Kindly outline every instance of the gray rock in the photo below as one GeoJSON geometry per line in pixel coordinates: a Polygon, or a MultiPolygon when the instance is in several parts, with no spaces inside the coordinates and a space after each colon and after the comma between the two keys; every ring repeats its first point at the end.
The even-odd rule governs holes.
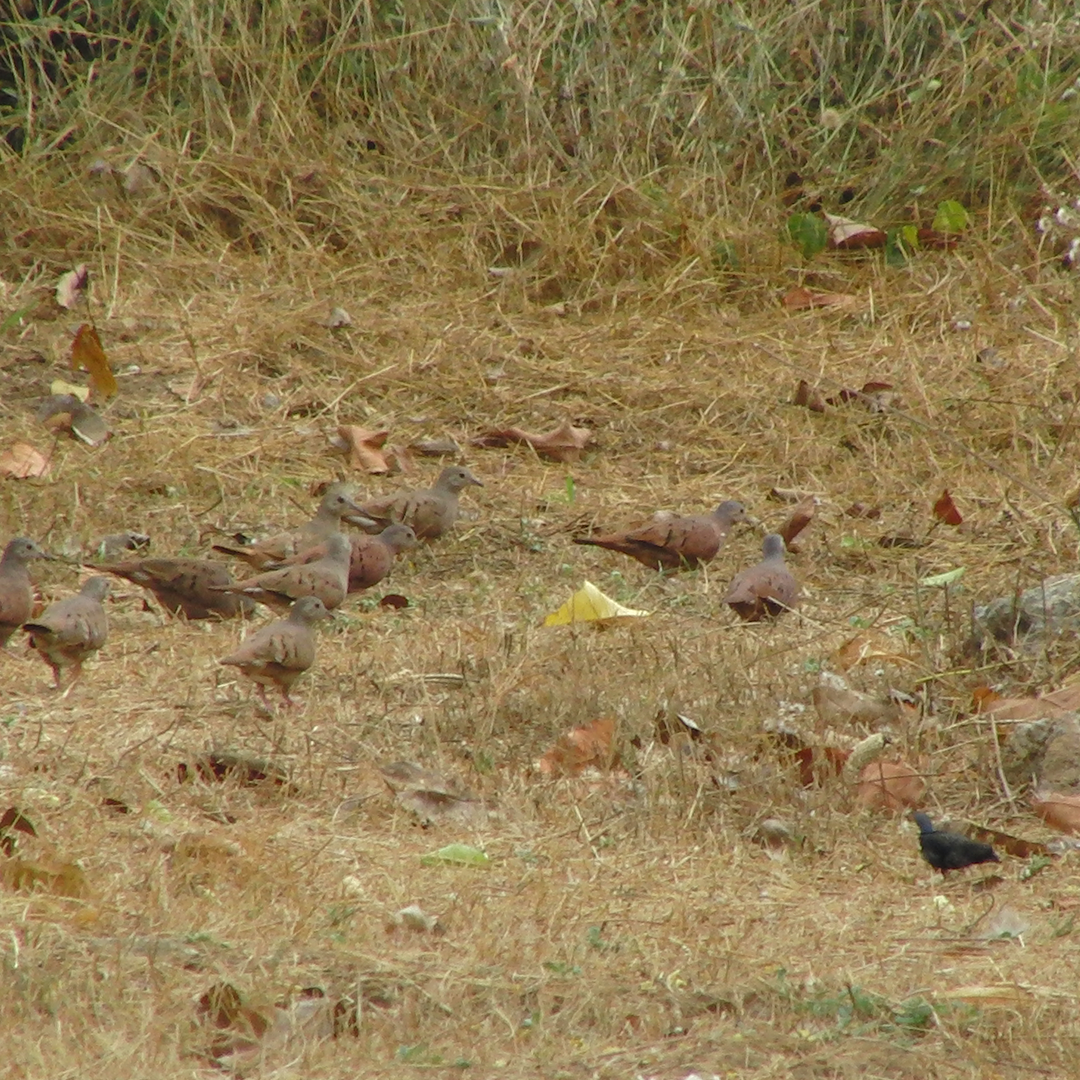
{"type": "Polygon", "coordinates": [[[1030,648],[1042,648],[1049,638],[1074,635],[1080,632],[1080,574],[1067,574],[1047,578],[1038,585],[1013,596],[1000,597],[974,611],[975,642],[980,648],[993,643],[1030,648]]]}
{"type": "Polygon", "coordinates": [[[1051,719],[1042,719],[1015,726],[1001,749],[1002,769],[1011,787],[1018,788],[1031,784],[1036,789],[1042,788],[1064,793],[1080,793],[1080,714],[1071,713],[1051,719]]]}

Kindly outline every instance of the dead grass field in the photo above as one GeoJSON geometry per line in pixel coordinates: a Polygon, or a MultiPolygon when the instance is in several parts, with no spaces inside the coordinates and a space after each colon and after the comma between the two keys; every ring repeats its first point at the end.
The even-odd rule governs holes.
{"type": "MultiPolygon", "coordinates": [[[[110,641],[66,699],[48,690],[48,670],[20,644],[0,658],[3,804],[20,807],[39,829],[22,854],[79,862],[86,893],[73,899],[49,890],[0,892],[5,1076],[188,1076],[206,1073],[213,1038],[242,1038],[198,1023],[199,996],[226,982],[275,1027],[231,1064],[247,1076],[445,1075],[838,1077],[1068,1077],[1079,1069],[1074,918],[1080,894],[1073,856],[1024,881],[1022,861],[1006,857],[995,889],[932,878],[905,818],[859,810],[838,778],[805,789],[763,734],[763,724],[801,706],[840,645],[870,623],[897,655],[848,672],[857,689],[920,692],[925,709],[897,738],[902,755],[926,762],[930,812],[972,817],[1032,838],[1048,835],[1022,802],[1010,807],[996,779],[989,731],[966,717],[971,687],[988,682],[1022,690],[1061,684],[1076,662],[1075,647],[975,671],[960,656],[970,604],[1073,567],[1077,534],[1062,506],[1076,484],[1073,414],[1078,377],[1067,279],[1051,266],[1011,273],[973,240],[957,253],[921,255],[901,272],[825,256],[821,281],[859,296],[857,312],[782,312],[783,265],[736,285],[663,291],[607,286],[597,302],[547,304],[537,285],[559,260],[554,247],[525,275],[493,283],[481,262],[402,273],[308,252],[117,260],[102,252],[93,308],[122,389],[107,414],[116,434],[98,449],[44,435],[31,411],[53,377],[64,376],[73,320],[52,305],[47,268],[4,279],[4,309],[35,306],[4,338],[0,377],[4,439],[23,438],[52,452],[49,479],[0,484],[0,536],[26,533],[61,553],[122,527],[150,532],[155,553],[204,552],[210,531],[297,521],[312,503],[307,488],[344,470],[326,439],[339,421],[391,428],[393,442],[451,435],[487,487],[466,494],[467,521],[399,566],[388,585],[412,601],[398,613],[353,600],[320,640],[317,666],[299,688],[304,708],[268,719],[217,662],[243,628],[164,619],[133,585],[114,590],[110,641]],[[793,565],[806,590],[801,613],[771,626],[738,626],[718,602],[733,570],[756,557],[761,530],[738,531],[707,571],[664,579],[614,554],[572,547],[572,532],[738,496],[767,527],[787,516],[771,488],[816,492],[822,503],[793,565]],[[402,758],[461,778],[485,802],[483,825],[422,827],[392,800],[377,767],[402,758]],[[627,776],[547,780],[534,763],[562,732],[611,714],[627,776]],[[471,435],[509,422],[544,431],[569,416],[595,430],[595,443],[577,465],[546,464],[525,451],[468,448],[471,435]],[[539,626],[584,578],[652,617],[603,632],[539,626]],[[246,752],[282,766],[294,787],[178,779],[177,765],[211,749],[246,752]],[[906,415],[877,415],[854,403],[818,415],[790,403],[801,375],[831,391],[877,378],[895,383],[906,415]],[[691,715],[722,753],[656,740],[659,710],[691,715]],[[484,868],[425,866],[420,857],[454,840],[482,846],[492,861],[484,868]],[[752,839],[758,822],[779,816],[803,842],[774,859],[752,839]],[[1009,906],[1031,927],[1021,940],[980,937],[994,912],[1009,906]],[[392,928],[392,914],[413,903],[438,916],[441,933],[392,928]],[[931,504],[948,486],[966,518],[961,528],[932,527],[931,504]],[[968,573],[948,598],[916,580],[963,564],[968,573]],[[916,550],[876,547],[877,536],[907,531],[929,543],[916,550]],[[320,325],[333,303],[351,311],[353,326],[334,332],[320,325]],[[878,522],[844,517],[854,501],[882,506],[878,522]],[[1007,363],[989,371],[974,356],[992,343],[1007,363]],[[424,679],[455,673],[459,686],[424,679]]],[[[36,572],[46,599],[73,591],[77,572],[54,563],[36,572]]],[[[372,493],[399,481],[355,477],[372,493]]],[[[417,481],[439,468],[419,458],[417,481]]]]}
{"type": "MultiPolygon", "coordinates": [[[[212,5],[18,5],[0,23],[0,451],[20,439],[50,455],[46,479],[0,479],[0,542],[21,533],[74,560],[102,535],[133,528],[152,535],[151,554],[203,554],[221,533],[271,531],[309,515],[314,485],[346,474],[371,494],[432,479],[444,462],[418,457],[408,477],[359,476],[327,441],[341,423],[390,430],[393,444],[452,437],[485,487],[468,489],[455,533],[400,560],[391,578],[320,631],[317,665],[296,688],[303,707],[265,716],[233,670],[218,665],[248,628],[168,619],[133,585],[113,589],[110,640],[66,697],[18,637],[0,656],[0,814],[14,806],[37,827],[15,854],[40,868],[34,888],[0,854],[0,1076],[17,1078],[490,1076],[554,1078],[1071,1078],[1080,1075],[1076,853],[1047,863],[1004,856],[997,880],[931,874],[906,816],[860,809],[851,784],[830,773],[808,786],[768,731],[781,721],[821,741],[855,742],[866,730],[823,730],[810,696],[855,637],[870,654],[843,674],[855,690],[916,696],[889,752],[920,767],[927,811],[1046,840],[1023,790],[1004,790],[988,722],[970,714],[974,687],[1029,693],[1067,683],[1080,657],[1074,637],[1039,652],[977,660],[965,650],[971,606],[1076,566],[1077,283],[1053,249],[1079,232],[1071,194],[1079,27],[1073,5],[763,4],[255,4],[224,0],[212,5]],[[46,431],[34,410],[69,368],[72,334],[88,313],[56,306],[56,278],[79,262],[90,267],[92,314],[121,388],[104,412],[114,436],[96,449],[46,431]],[[760,524],[736,531],[706,571],[666,577],[570,538],[668,509],[701,511],[738,497],[760,524]],[[778,242],[788,214],[820,204],[884,226],[927,225],[942,198],[964,200],[974,221],[955,251],[921,251],[899,268],[875,253],[800,255],[778,242]],[[817,513],[790,562],[805,591],[800,611],[771,625],[739,626],[720,603],[728,582],[792,510],[775,490],[817,495],[817,513]],[[479,816],[423,824],[393,797],[379,768],[403,760],[460,780],[483,804],[479,816]],[[619,769],[552,779],[536,763],[568,729],[613,716],[619,769]],[[568,419],[595,432],[580,462],[553,465],[525,449],[482,450],[469,439],[508,424],[543,432],[568,419]],[[649,617],[602,630],[541,625],[584,579],[649,617]],[[856,400],[816,413],[792,403],[800,378],[830,397],[871,380],[893,384],[895,409],[875,413],[856,400]],[[282,783],[206,778],[196,765],[209,752],[269,762],[282,783]],[[852,297],[844,308],[788,312],[780,299],[795,284],[852,297]],[[455,841],[486,851],[486,866],[435,865],[423,858],[455,841]],[[775,852],[757,840],[766,818],[782,820],[795,842],[775,852]],[[935,522],[931,507],[947,487],[965,519],[958,528],[935,522]],[[1068,210],[1056,237],[1032,230],[1044,201],[1068,210]],[[691,717],[705,738],[659,737],[673,714],[691,717]],[[438,926],[411,930],[398,913],[417,904],[438,926]],[[919,581],[964,566],[948,591],[919,581]],[[387,590],[409,597],[402,611],[376,605],[387,590]],[[881,509],[876,520],[845,515],[854,502],[881,509]],[[335,305],[353,322],[328,329],[335,305]]],[[[84,573],[72,562],[34,565],[42,601],[72,593],[84,573]]]]}

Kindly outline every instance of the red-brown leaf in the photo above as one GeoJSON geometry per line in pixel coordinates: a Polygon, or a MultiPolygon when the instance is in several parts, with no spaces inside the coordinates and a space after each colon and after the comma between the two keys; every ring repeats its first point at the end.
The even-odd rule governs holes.
{"type": "Polygon", "coordinates": [[[950,526],[958,526],[962,523],[963,518],[956,506],[947,488],[934,505],[933,512],[935,518],[950,526]]]}
{"type": "Polygon", "coordinates": [[[795,539],[812,520],[818,500],[811,494],[805,498],[795,507],[791,516],[785,524],[777,530],[784,539],[786,548],[793,550],[792,543],[795,539]]]}

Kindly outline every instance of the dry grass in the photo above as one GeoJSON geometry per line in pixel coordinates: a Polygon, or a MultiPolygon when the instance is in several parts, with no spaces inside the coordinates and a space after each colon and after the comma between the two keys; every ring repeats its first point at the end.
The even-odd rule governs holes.
{"type": "MultiPolygon", "coordinates": [[[[762,733],[766,722],[797,713],[841,644],[871,624],[902,658],[854,668],[857,688],[919,692],[924,713],[896,738],[905,758],[926,762],[930,808],[1037,838],[1044,829],[999,787],[989,731],[966,716],[972,686],[989,682],[1021,690],[1059,685],[1077,666],[1076,642],[977,668],[962,656],[969,605],[1074,567],[1077,535],[1065,506],[1075,487],[1075,281],[1045,260],[1025,220],[993,189],[957,253],[922,253],[902,269],[831,254],[806,267],[775,241],[782,212],[753,168],[731,186],[708,169],[706,136],[678,146],[685,164],[662,168],[613,144],[578,170],[547,165],[550,135],[508,118],[524,141],[486,158],[505,131],[418,116],[462,74],[452,38],[397,28],[390,37],[428,72],[416,99],[382,86],[368,98],[377,154],[334,125],[349,102],[330,107],[318,128],[263,79],[222,81],[259,119],[230,134],[210,80],[190,128],[149,94],[141,116],[129,101],[55,99],[53,122],[12,166],[0,263],[0,413],[3,442],[23,438],[52,453],[47,481],[0,481],[0,538],[24,532],[63,553],[124,527],[148,531],[156,553],[205,552],[213,532],[296,521],[310,508],[309,486],[345,468],[326,440],[340,422],[391,428],[393,441],[473,434],[510,423],[542,431],[568,417],[595,430],[596,445],[574,466],[547,465],[523,450],[464,452],[487,486],[464,496],[470,513],[452,537],[418,551],[389,582],[413,602],[401,613],[354,601],[321,640],[296,713],[266,718],[218,663],[244,628],[164,620],[133,586],[115,590],[111,641],[66,698],[48,691],[48,669],[21,649],[0,655],[0,787],[39,827],[23,854],[79,861],[86,894],[0,890],[0,1007],[10,1076],[193,1074],[209,1070],[196,1002],[215,984],[231,983],[255,1009],[292,1002],[240,1070],[282,1076],[396,1075],[417,1069],[513,1075],[683,1078],[689,1070],[749,1077],[1067,1077],[1079,1073],[1073,920],[1079,896],[1071,857],[1027,879],[1010,857],[994,890],[932,879],[904,820],[858,810],[840,779],[805,790],[762,733]],[[815,492],[823,501],[794,567],[807,592],[801,615],[767,627],[734,626],[718,602],[733,570],[756,556],[761,532],[739,532],[707,571],[666,580],[614,555],[571,546],[574,531],[739,496],[767,527],[787,516],[772,488],[815,492]],[[93,315],[121,381],[105,446],[50,441],[32,410],[66,368],[73,317],[51,299],[57,274],[79,260],[91,264],[93,315]],[[377,767],[402,758],[461,777],[485,802],[483,827],[419,826],[388,794],[377,767]],[[545,780],[532,765],[565,729],[613,714],[630,779],[545,780]],[[583,577],[652,618],[600,634],[540,627],[583,577]],[[177,765],[211,748],[247,752],[286,768],[294,789],[178,779],[177,765]],[[852,403],[821,416],[789,404],[800,376],[834,390],[884,378],[900,391],[902,411],[880,416],[852,403]],[[718,760],[655,739],[659,709],[691,715],[723,750],[718,760]],[[793,282],[857,295],[853,312],[784,313],[777,297],[793,282]],[[484,869],[423,866],[419,857],[456,839],[482,846],[493,861],[484,869]],[[752,840],[759,821],[780,816],[803,842],[775,860],[752,840]],[[310,986],[360,1015],[333,1039],[325,1011],[299,1022],[310,986]],[[439,917],[442,934],[387,929],[392,913],[414,902],[439,917]],[[142,159],[157,173],[135,194],[90,165],[100,157],[121,169],[142,159]],[[537,261],[498,279],[488,272],[509,245],[542,240],[537,261]],[[1021,942],[979,936],[1005,906],[1031,925],[1021,942]],[[930,506],[947,486],[966,517],[960,529],[931,528],[930,506]],[[968,571],[947,597],[918,579],[961,565],[968,571]],[[67,108],[79,123],[63,155],[51,151],[67,108]],[[928,537],[919,550],[876,546],[880,534],[928,537]],[[854,501],[882,506],[879,522],[844,517],[854,501]],[[713,259],[719,241],[736,246],[739,272],[713,259]],[[351,328],[324,327],[333,304],[352,313],[351,328]],[[1001,349],[1002,369],[975,361],[986,345],[1001,349]],[[459,687],[423,678],[457,673],[459,687]]],[[[518,33],[573,44],[567,5],[525,6],[518,33]]],[[[663,117],[640,63],[604,78],[663,117]]],[[[45,598],[72,591],[76,571],[54,564],[37,571],[45,598]]],[[[977,54],[1008,66],[1004,30],[977,54]]],[[[802,6],[787,29],[809,34],[817,5],[802,6]]],[[[1063,18],[1046,39],[1050,57],[1073,30],[1063,18]]],[[[898,113],[894,135],[927,131],[898,113]]],[[[874,155],[867,183],[887,184],[874,155]]]]}

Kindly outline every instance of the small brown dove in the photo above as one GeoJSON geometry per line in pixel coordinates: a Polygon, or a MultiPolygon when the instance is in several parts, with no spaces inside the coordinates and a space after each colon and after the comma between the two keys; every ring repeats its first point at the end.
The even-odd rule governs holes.
{"type": "Polygon", "coordinates": [[[143,558],[94,567],[144,587],[151,591],[162,606],[175,615],[183,614],[189,620],[233,617],[254,611],[254,603],[248,598],[218,591],[220,587],[233,585],[233,578],[227,566],[223,563],[206,560],[179,558],[143,558]]]}
{"type": "Polygon", "coordinates": [[[759,621],[767,616],[774,617],[796,606],[799,595],[799,586],[784,563],[785,545],[782,536],[774,533],[766,536],[763,543],[763,557],[760,562],[742,571],[733,579],[723,600],[745,621],[759,621]]]}
{"type": "Polygon", "coordinates": [[[23,628],[29,635],[29,645],[37,650],[52,670],[56,687],[60,688],[62,668],[72,667],[71,684],[80,677],[83,661],[105,644],[108,634],[108,622],[103,603],[110,589],[110,582],[106,577],[94,576],[85,582],[79,594],[50,604],[37,619],[25,623],[23,628]]]}
{"type": "Polygon", "coordinates": [[[376,526],[352,499],[350,485],[338,482],[330,485],[321,499],[317,512],[313,518],[295,531],[281,533],[246,546],[213,545],[212,550],[230,555],[243,560],[258,570],[266,569],[270,564],[283,561],[326,540],[331,534],[339,532],[342,518],[358,515],[356,523],[370,527],[376,526]]]}
{"type": "Polygon", "coordinates": [[[458,495],[467,486],[485,486],[468,469],[461,466],[449,466],[442,471],[433,487],[429,489],[403,491],[363,504],[361,511],[382,524],[396,522],[411,526],[418,539],[432,539],[440,537],[456,522],[459,512],[458,495]]]}
{"type": "MultiPolygon", "coordinates": [[[[400,524],[391,524],[374,536],[360,534],[352,536],[348,590],[350,594],[375,586],[388,575],[392,568],[397,555],[414,547],[418,541],[412,527],[400,524]]],[[[326,554],[326,544],[321,544],[282,562],[279,566],[298,565],[312,562],[326,554]]]]}
{"type": "Polygon", "coordinates": [[[28,567],[29,562],[36,558],[47,558],[46,553],[33,541],[24,537],[16,537],[7,544],[0,559],[0,648],[4,647],[16,630],[31,616],[34,598],[33,589],[28,567]]]}
{"type": "Polygon", "coordinates": [[[573,538],[576,544],[597,546],[624,554],[655,570],[697,568],[716,556],[733,524],[746,519],[745,508],[737,501],[725,501],[709,514],[679,516],[657,514],[652,521],[619,533],[573,538]]]}
{"type": "Polygon", "coordinates": [[[333,610],[343,602],[347,594],[352,546],[349,539],[340,533],[334,533],[322,543],[325,553],[313,561],[268,571],[228,586],[211,586],[213,591],[242,595],[280,611],[286,611],[293,601],[305,596],[317,596],[328,610],[333,610]]]}
{"type": "Polygon", "coordinates": [[[255,682],[260,700],[269,709],[265,691],[266,686],[278,686],[286,705],[295,704],[288,692],[299,677],[313,665],[315,658],[315,640],[311,627],[319,620],[330,617],[326,607],[317,596],[306,596],[297,600],[292,606],[287,617],[269,624],[247,636],[240,644],[235,652],[219,661],[223,665],[235,666],[246,676],[255,682]]]}

